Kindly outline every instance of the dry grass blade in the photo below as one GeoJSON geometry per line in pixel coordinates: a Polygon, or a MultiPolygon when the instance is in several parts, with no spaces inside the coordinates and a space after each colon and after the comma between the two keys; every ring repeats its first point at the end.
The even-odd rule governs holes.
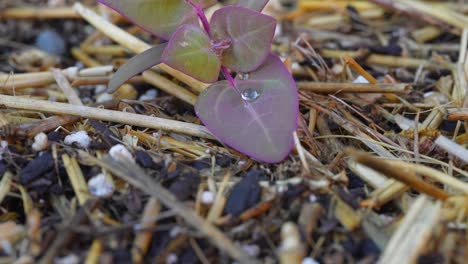
{"type": "Polygon", "coordinates": [[[434,231],[434,228],[438,222],[440,216],[441,202],[431,202],[428,197],[420,195],[412,205],[410,209],[402,221],[398,229],[392,237],[388,245],[378,263],[383,264],[405,264],[416,263],[424,248],[426,247],[432,232],[434,231]]]}
{"type": "Polygon", "coordinates": [[[302,90],[309,91],[317,93],[398,93],[396,94],[404,93],[408,93],[410,85],[406,84],[370,84],[348,83],[333,83],[311,82],[298,82],[297,84],[298,88],[302,90]]]}
{"type": "Polygon", "coordinates": [[[83,105],[82,101],[81,100],[78,95],[71,86],[63,72],[57,69],[52,69],[52,73],[57,83],[64,93],[70,103],[76,105],[83,105]]]}
{"type": "Polygon", "coordinates": [[[10,108],[38,111],[57,114],[62,114],[107,121],[157,129],[161,129],[167,131],[176,132],[189,135],[213,139],[212,135],[205,127],[198,125],[160,118],[148,116],[96,108],[44,101],[30,99],[12,96],[0,95],[0,104],[10,108]]]}
{"type": "Polygon", "coordinates": [[[86,181],[83,175],[80,167],[76,159],[65,154],[62,157],[63,162],[72,186],[76,196],[80,205],[83,205],[91,198],[86,181]]]}
{"type": "Polygon", "coordinates": [[[1,181],[0,182],[0,204],[2,203],[4,199],[10,191],[12,182],[12,173],[7,171],[2,177],[1,181]]]}
{"type": "Polygon", "coordinates": [[[366,153],[352,150],[347,150],[348,154],[357,162],[381,172],[388,176],[395,178],[399,181],[404,183],[418,191],[425,193],[438,199],[444,200],[448,198],[449,194],[431,184],[426,182],[417,176],[414,172],[404,168],[400,170],[395,170],[395,165],[388,163],[384,160],[378,158],[366,153]]]}
{"type": "MultiPolygon", "coordinates": [[[[153,236],[153,232],[149,231],[143,231],[137,234],[134,240],[132,250],[132,257],[133,263],[141,263],[150,246],[151,240],[153,236]]],[[[141,225],[142,229],[154,228],[156,225],[156,221],[154,220],[161,211],[161,205],[156,198],[151,198],[147,203],[144,210],[141,221],[141,225]]]]}

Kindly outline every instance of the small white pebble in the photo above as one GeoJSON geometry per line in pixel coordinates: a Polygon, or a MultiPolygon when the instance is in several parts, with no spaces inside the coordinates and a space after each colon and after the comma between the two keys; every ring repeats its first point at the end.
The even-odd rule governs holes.
{"type": "Polygon", "coordinates": [[[64,256],[66,257],[56,258],[54,260],[54,264],[78,264],[80,261],[79,257],[73,254],[72,255],[64,256]]]}
{"type": "Polygon", "coordinates": [[[382,226],[387,225],[394,221],[396,219],[392,216],[384,215],[385,214],[380,214],[379,216],[379,220],[382,222],[378,224],[381,224],[382,226]]]}
{"type": "Polygon", "coordinates": [[[101,173],[97,175],[88,180],[88,187],[90,192],[93,196],[106,198],[104,197],[110,197],[113,193],[115,189],[114,183],[113,183],[112,179],[108,177],[105,174],[101,173]]]}
{"type": "Polygon", "coordinates": [[[113,159],[118,160],[125,160],[134,161],[133,155],[130,152],[125,146],[121,144],[116,144],[118,145],[114,145],[109,151],[109,154],[113,159]]]}
{"type": "Polygon", "coordinates": [[[178,261],[178,256],[176,254],[172,253],[168,255],[166,259],[166,264],[176,264],[178,261]]]}
{"type": "Polygon", "coordinates": [[[294,61],[291,65],[291,69],[294,70],[300,70],[302,68],[299,63],[295,62],[294,61]]]}
{"type": "Polygon", "coordinates": [[[305,257],[307,258],[304,258],[301,264],[320,264],[319,262],[314,259],[310,257],[305,257]]]}
{"type": "Polygon", "coordinates": [[[107,87],[106,85],[96,85],[95,88],[94,92],[96,93],[94,94],[100,94],[106,91],[107,87]]]}
{"type": "Polygon", "coordinates": [[[175,227],[171,229],[169,234],[171,238],[175,238],[176,237],[184,232],[182,228],[178,226],[175,227]]]}
{"type": "Polygon", "coordinates": [[[69,78],[71,79],[75,79],[78,75],[79,69],[79,67],[70,67],[64,70],[64,74],[69,78]]]}
{"type": "Polygon", "coordinates": [[[309,201],[312,203],[316,202],[317,200],[317,196],[313,194],[312,193],[309,197],[309,201]]]}
{"type": "Polygon", "coordinates": [[[4,159],[3,158],[3,154],[7,151],[8,147],[8,142],[3,140],[0,143],[0,160],[4,159]]]}
{"type": "Polygon", "coordinates": [[[113,95],[108,93],[103,93],[99,95],[98,95],[96,99],[96,102],[101,103],[107,101],[109,101],[113,99],[113,95]]]}
{"type": "Polygon", "coordinates": [[[204,191],[201,195],[201,202],[204,204],[209,205],[213,203],[215,199],[215,194],[213,192],[209,191],[204,191]]]}
{"type": "Polygon", "coordinates": [[[277,185],[277,192],[280,193],[284,193],[288,190],[288,186],[286,185],[280,184],[282,185],[277,185]]]}
{"type": "Polygon", "coordinates": [[[275,30],[274,34],[275,38],[280,36],[282,33],[282,28],[281,24],[278,24],[275,30]]]}
{"type": "Polygon", "coordinates": [[[247,244],[248,245],[242,245],[242,248],[244,252],[248,255],[252,257],[257,257],[260,253],[260,249],[258,245],[252,244],[251,245],[247,244]]]}
{"type": "Polygon", "coordinates": [[[362,76],[361,75],[357,77],[353,82],[353,83],[362,84],[367,84],[370,82],[362,76]]]}
{"type": "Polygon", "coordinates": [[[127,135],[124,135],[122,139],[123,143],[124,143],[129,146],[133,147],[137,147],[138,143],[138,138],[137,136],[133,136],[129,134],[125,134],[127,135]]]}
{"type": "Polygon", "coordinates": [[[5,253],[3,254],[9,255],[13,255],[15,252],[15,250],[12,245],[8,240],[0,240],[0,249],[5,253]]]}
{"type": "Polygon", "coordinates": [[[32,145],[32,149],[35,151],[41,151],[47,149],[47,148],[49,144],[47,135],[45,133],[41,132],[34,137],[34,142],[32,145]]]}
{"type": "Polygon", "coordinates": [[[84,148],[88,148],[91,142],[91,138],[88,135],[86,131],[79,131],[72,133],[72,134],[65,137],[64,142],[65,144],[70,145],[74,144],[75,142],[79,147],[84,148]]]}
{"type": "Polygon", "coordinates": [[[151,90],[147,90],[144,94],[139,97],[140,102],[141,101],[150,100],[154,100],[158,95],[158,91],[155,89],[149,89],[151,90]]]}

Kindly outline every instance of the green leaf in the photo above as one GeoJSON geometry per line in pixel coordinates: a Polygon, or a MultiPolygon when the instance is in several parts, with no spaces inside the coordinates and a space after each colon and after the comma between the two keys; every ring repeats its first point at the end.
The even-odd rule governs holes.
{"type": "Polygon", "coordinates": [[[237,5],[243,6],[260,12],[265,6],[267,4],[269,0],[238,0],[237,3],[237,5]]]}
{"type": "Polygon", "coordinates": [[[199,5],[203,8],[208,8],[215,5],[219,1],[215,0],[191,0],[195,3],[199,5]]]}
{"type": "Polygon", "coordinates": [[[223,65],[237,72],[248,72],[256,69],[265,61],[270,51],[276,25],[276,20],[269,16],[264,15],[250,9],[238,6],[227,6],[216,11],[213,15],[210,23],[211,27],[211,33],[214,40],[218,42],[223,41],[230,41],[230,48],[224,51],[222,59],[223,65]]]}
{"type": "Polygon", "coordinates": [[[196,24],[198,21],[196,14],[191,6],[184,0],[104,0],[98,0],[98,2],[110,7],[129,19],[142,28],[151,33],[157,36],[168,40],[175,31],[183,24],[196,24]]]}
{"type": "Polygon", "coordinates": [[[170,66],[203,82],[213,82],[217,80],[221,66],[221,61],[215,52],[211,48],[210,38],[205,31],[198,27],[193,25],[185,25],[178,29],[174,34],[170,40],[167,47],[162,56],[162,61],[170,66]]]}
{"type": "Polygon", "coordinates": [[[122,84],[132,77],[160,63],[162,54],[167,45],[168,44],[159,44],[137,55],[132,58],[126,63],[119,68],[117,72],[113,75],[109,83],[108,88],[108,92],[113,92],[117,90],[122,84]]]}

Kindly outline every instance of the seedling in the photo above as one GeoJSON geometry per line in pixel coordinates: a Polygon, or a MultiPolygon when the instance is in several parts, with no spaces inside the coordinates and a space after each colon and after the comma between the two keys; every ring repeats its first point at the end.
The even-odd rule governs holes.
{"type": "Polygon", "coordinates": [[[260,161],[272,163],[281,161],[288,155],[293,145],[293,132],[297,129],[298,101],[296,85],[291,75],[279,58],[271,52],[271,45],[276,25],[275,19],[260,12],[269,0],[238,0],[236,5],[226,6],[215,11],[209,22],[203,10],[217,1],[207,0],[97,0],[125,16],[142,28],[167,42],[155,46],[132,58],[115,73],[109,84],[109,91],[114,91],[124,82],[135,75],[160,63],[164,63],[200,81],[213,84],[201,93],[195,106],[195,112],[208,129],[225,144],[260,161]],[[219,81],[220,72],[226,79],[219,81]]]}

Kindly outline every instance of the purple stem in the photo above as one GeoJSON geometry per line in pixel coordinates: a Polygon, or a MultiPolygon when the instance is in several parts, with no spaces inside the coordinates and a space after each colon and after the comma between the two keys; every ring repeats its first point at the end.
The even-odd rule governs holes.
{"type": "Polygon", "coordinates": [[[209,23],[207,18],[202,7],[191,0],[187,0],[187,1],[195,10],[198,16],[202,22],[204,29],[210,38],[211,38],[211,32],[209,23]]]}
{"type": "Polygon", "coordinates": [[[237,87],[235,79],[232,77],[227,67],[223,66],[222,65],[221,70],[222,72],[228,82],[234,89],[237,94],[242,98],[241,94],[237,87]]]}
{"type": "MultiPolygon", "coordinates": [[[[211,38],[211,31],[209,23],[207,18],[202,7],[191,0],[186,0],[190,5],[194,7],[198,16],[202,22],[204,29],[210,38],[211,38]]],[[[236,83],[234,79],[231,75],[228,69],[224,66],[222,66],[221,69],[222,72],[228,82],[239,96],[242,98],[241,94],[236,85],[236,83]]]]}

